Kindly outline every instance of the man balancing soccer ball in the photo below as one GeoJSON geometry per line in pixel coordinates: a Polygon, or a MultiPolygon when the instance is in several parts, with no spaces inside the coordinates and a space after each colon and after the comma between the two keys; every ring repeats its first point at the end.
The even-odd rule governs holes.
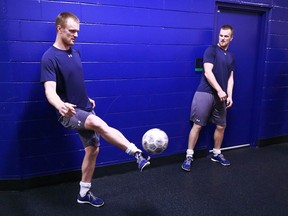
{"type": "Polygon", "coordinates": [[[95,197],[91,191],[91,182],[96,164],[96,160],[99,153],[99,136],[103,138],[109,143],[125,151],[126,153],[135,157],[137,161],[139,170],[141,171],[150,164],[150,157],[145,154],[132,143],[128,141],[120,131],[107,125],[103,120],[94,113],[95,101],[88,97],[84,83],[82,63],[78,51],[72,48],[78,36],[80,22],[77,16],[69,12],[63,12],[58,15],[56,19],[56,29],[57,33],[55,42],[43,55],[41,61],[41,81],[44,85],[46,96],[50,104],[56,108],[59,121],[64,127],[77,131],[85,149],[85,155],[81,166],[82,174],[80,185],[80,191],[77,199],[78,203],[87,203],[97,207],[104,205],[104,201],[101,198],[95,197]]]}

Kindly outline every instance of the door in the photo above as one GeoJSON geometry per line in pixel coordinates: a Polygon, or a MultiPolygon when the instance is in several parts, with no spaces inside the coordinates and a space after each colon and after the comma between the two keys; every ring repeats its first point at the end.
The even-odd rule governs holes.
{"type": "Polygon", "coordinates": [[[227,126],[222,146],[224,148],[248,144],[250,145],[255,143],[255,136],[257,124],[257,118],[255,118],[258,104],[256,100],[260,100],[259,95],[257,98],[257,89],[262,88],[258,85],[257,87],[257,81],[262,74],[258,72],[259,68],[258,66],[261,59],[260,51],[261,49],[261,38],[263,35],[264,30],[262,29],[263,17],[263,11],[258,11],[244,10],[240,8],[235,9],[235,8],[218,7],[215,29],[215,45],[218,41],[218,37],[219,31],[222,25],[227,24],[231,25],[234,29],[234,37],[228,49],[230,51],[234,54],[236,61],[236,65],[234,75],[233,107],[228,110],[227,115],[227,126]]]}

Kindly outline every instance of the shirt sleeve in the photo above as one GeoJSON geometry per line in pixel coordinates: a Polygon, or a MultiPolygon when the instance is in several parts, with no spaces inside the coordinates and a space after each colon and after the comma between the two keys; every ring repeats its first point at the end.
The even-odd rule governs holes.
{"type": "Polygon", "coordinates": [[[204,53],[203,59],[203,63],[210,63],[215,64],[215,54],[216,56],[215,48],[212,46],[211,46],[207,48],[204,53]]]}
{"type": "Polygon", "coordinates": [[[41,60],[41,77],[40,79],[41,83],[45,83],[47,81],[55,81],[56,83],[56,69],[55,65],[52,60],[51,58],[48,58],[44,55],[41,60]]]}

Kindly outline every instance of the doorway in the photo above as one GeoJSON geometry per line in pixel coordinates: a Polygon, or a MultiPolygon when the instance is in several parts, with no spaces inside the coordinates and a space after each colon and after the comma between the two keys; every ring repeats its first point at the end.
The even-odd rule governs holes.
{"type": "Polygon", "coordinates": [[[217,44],[219,31],[222,25],[227,24],[231,25],[234,29],[234,38],[230,45],[228,50],[234,54],[236,62],[234,76],[233,107],[228,110],[227,115],[227,126],[222,146],[222,148],[228,148],[246,145],[250,145],[254,146],[256,142],[258,124],[259,120],[258,112],[260,105],[260,95],[261,90],[263,73],[260,71],[261,63],[263,64],[263,50],[265,38],[265,31],[266,13],[267,9],[248,8],[241,6],[233,6],[229,5],[218,5],[215,28],[215,39],[214,44],[217,44]]]}

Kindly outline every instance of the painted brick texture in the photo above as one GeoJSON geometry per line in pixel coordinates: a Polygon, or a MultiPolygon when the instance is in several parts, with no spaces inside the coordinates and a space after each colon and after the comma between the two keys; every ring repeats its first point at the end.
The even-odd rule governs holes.
{"type": "MultiPolygon", "coordinates": [[[[132,0],[81,0],[73,1],[23,0],[1,0],[0,27],[4,30],[0,35],[0,67],[1,71],[0,90],[0,106],[2,123],[0,127],[0,179],[15,179],[46,175],[76,170],[80,169],[83,153],[83,147],[76,133],[65,129],[56,122],[55,110],[47,103],[42,86],[39,82],[40,72],[40,60],[43,53],[55,40],[55,30],[54,21],[57,14],[63,11],[70,11],[79,16],[81,23],[78,41],[75,47],[80,51],[83,62],[86,86],[90,97],[96,100],[96,113],[110,125],[120,130],[130,140],[140,146],[141,138],[145,131],[153,127],[159,127],[166,131],[170,139],[169,149],[162,155],[170,155],[185,152],[190,125],[189,120],[191,100],[199,81],[200,74],[195,72],[194,63],[195,59],[202,56],[206,47],[212,44],[214,34],[215,0],[198,1],[194,0],[184,0],[180,2],[175,0],[136,1],[132,0]]],[[[288,51],[287,46],[288,30],[288,2],[284,0],[242,1],[233,0],[224,2],[271,7],[269,15],[267,44],[263,75],[263,86],[261,102],[261,113],[259,133],[255,135],[257,139],[279,136],[288,133],[287,117],[288,107],[286,100],[288,81],[288,51]]],[[[102,140],[101,151],[97,164],[101,166],[130,161],[134,159],[102,140]]],[[[207,145],[200,141],[198,149],[207,145]]]]}

